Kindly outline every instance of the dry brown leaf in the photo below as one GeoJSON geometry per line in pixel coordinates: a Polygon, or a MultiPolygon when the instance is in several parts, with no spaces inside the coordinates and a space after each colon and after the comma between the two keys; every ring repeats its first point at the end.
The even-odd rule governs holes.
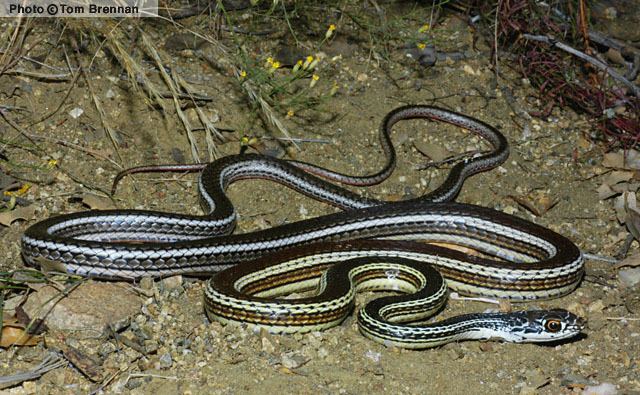
{"type": "Polygon", "coordinates": [[[7,324],[3,322],[3,326],[1,332],[0,347],[5,348],[12,346],[32,346],[38,344],[42,338],[41,336],[34,336],[27,334],[24,328],[16,324],[7,324]]]}
{"type": "Polygon", "coordinates": [[[544,214],[550,210],[558,204],[560,200],[558,198],[554,199],[546,195],[542,196],[538,199],[538,205],[540,209],[541,214],[544,214]]]}
{"type": "Polygon", "coordinates": [[[540,210],[530,201],[526,198],[513,195],[508,195],[508,198],[509,197],[513,200],[519,205],[526,209],[536,216],[540,216],[541,214],[540,210]]]}
{"type": "MultiPolygon", "coordinates": [[[[55,260],[50,260],[43,257],[36,257],[35,259],[39,266],[41,271],[44,273],[67,273],[66,266],[62,263],[55,260]]],[[[32,288],[37,290],[37,289],[41,288],[40,286],[32,288]]]]}
{"type": "Polygon", "coordinates": [[[626,258],[613,266],[614,269],[618,269],[624,267],[639,267],[640,265],[640,253],[636,253],[626,258]]]}
{"type": "Polygon", "coordinates": [[[413,143],[414,147],[422,154],[427,157],[434,162],[440,162],[446,159],[451,156],[451,153],[445,148],[437,144],[434,144],[418,140],[413,143]]]}
{"type": "Polygon", "coordinates": [[[115,209],[117,207],[113,203],[111,199],[104,197],[92,194],[86,193],[82,195],[82,203],[90,208],[90,209],[99,210],[115,209]]]}
{"type": "Polygon", "coordinates": [[[625,224],[630,233],[632,234],[635,239],[640,241],[640,213],[637,209],[629,207],[627,210],[627,215],[625,220],[625,224]]]}
{"type": "Polygon", "coordinates": [[[33,218],[35,214],[35,207],[31,205],[29,206],[16,208],[13,210],[0,213],[0,224],[9,227],[15,220],[29,220],[33,218]]]}
{"type": "Polygon", "coordinates": [[[61,349],[66,359],[90,379],[95,382],[102,381],[107,374],[100,361],[93,357],[82,352],[78,349],[68,345],[63,345],[61,349]]]}
{"type": "Polygon", "coordinates": [[[617,219],[621,224],[626,222],[627,217],[627,212],[628,208],[636,209],[636,194],[633,192],[625,192],[618,196],[614,199],[613,204],[617,219]]]}
{"type": "MultiPolygon", "coordinates": [[[[3,307],[5,311],[10,310],[8,311],[12,311],[24,301],[26,297],[23,295],[17,295],[10,298],[4,300],[3,307]]],[[[4,319],[4,314],[3,317],[4,319]]]]}

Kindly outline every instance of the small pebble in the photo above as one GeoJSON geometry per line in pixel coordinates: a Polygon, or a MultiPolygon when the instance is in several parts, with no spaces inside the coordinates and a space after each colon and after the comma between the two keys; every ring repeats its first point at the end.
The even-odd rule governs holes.
{"type": "Polygon", "coordinates": [[[582,395],[617,395],[618,391],[615,385],[610,383],[602,383],[595,386],[587,386],[582,393],[582,395]]]}
{"type": "Polygon", "coordinates": [[[282,366],[288,369],[295,369],[297,368],[306,362],[303,356],[299,354],[295,353],[284,353],[281,358],[281,362],[282,366]]]}
{"type": "Polygon", "coordinates": [[[366,357],[376,363],[379,363],[381,359],[381,353],[370,350],[369,350],[365,353],[365,357],[366,357]]]}
{"type": "Polygon", "coordinates": [[[159,360],[160,366],[162,368],[169,368],[173,365],[173,361],[171,356],[170,353],[166,353],[162,355],[159,360]]]}
{"type": "Polygon", "coordinates": [[[68,112],[68,114],[74,119],[76,119],[80,117],[84,112],[85,111],[81,108],[77,107],[68,112]]]}
{"type": "Polygon", "coordinates": [[[166,290],[173,290],[178,288],[182,286],[183,280],[183,279],[181,275],[175,275],[177,276],[168,277],[161,280],[161,284],[163,289],[166,290]]]}
{"type": "Polygon", "coordinates": [[[525,385],[523,386],[522,386],[519,392],[519,395],[537,395],[536,388],[529,386],[525,385]]]}
{"type": "Polygon", "coordinates": [[[148,340],[144,342],[144,347],[145,351],[149,354],[151,354],[157,351],[159,347],[159,345],[157,341],[153,340],[148,340]]]}
{"type": "Polygon", "coordinates": [[[595,301],[588,306],[588,311],[592,313],[596,312],[598,313],[602,312],[605,307],[605,306],[602,300],[601,301],[600,299],[595,301]]]}
{"type": "Polygon", "coordinates": [[[147,290],[149,290],[153,289],[154,285],[154,282],[152,278],[148,277],[143,277],[140,281],[140,288],[147,290]]]}
{"type": "Polygon", "coordinates": [[[631,288],[635,286],[640,283],[640,268],[632,268],[628,269],[623,269],[618,272],[618,277],[620,282],[624,287],[631,288]]]}
{"type": "Polygon", "coordinates": [[[271,353],[275,352],[275,347],[271,341],[266,337],[262,337],[261,341],[262,345],[262,351],[269,353],[271,353]]]}
{"type": "Polygon", "coordinates": [[[22,387],[26,394],[35,394],[37,389],[36,387],[36,383],[33,381],[28,381],[23,383],[22,387]]]}

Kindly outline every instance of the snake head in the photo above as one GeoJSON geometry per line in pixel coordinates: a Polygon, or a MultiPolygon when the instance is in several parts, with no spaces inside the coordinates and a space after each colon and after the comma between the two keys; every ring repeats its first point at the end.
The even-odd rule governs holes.
{"type": "Polygon", "coordinates": [[[576,336],[584,329],[586,322],[584,319],[564,309],[554,309],[550,310],[533,310],[508,313],[513,320],[509,331],[510,335],[508,341],[517,342],[551,342],[559,340],[566,339],[576,336]]]}

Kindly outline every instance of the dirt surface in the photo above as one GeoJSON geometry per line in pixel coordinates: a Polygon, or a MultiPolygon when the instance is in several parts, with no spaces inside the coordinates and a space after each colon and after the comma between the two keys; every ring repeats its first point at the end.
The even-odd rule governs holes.
{"type": "MultiPolygon", "coordinates": [[[[202,310],[203,281],[179,278],[177,285],[150,284],[150,296],[141,295],[144,306],[119,335],[144,343],[147,355],[111,338],[81,340],[60,332],[48,333],[40,345],[0,351],[0,375],[12,374],[36,366],[50,348],[72,347],[92,359],[100,374],[96,383],[74,366],[53,370],[36,381],[14,387],[8,393],[86,393],[91,391],[168,394],[227,393],[501,393],[540,394],[580,393],[585,386],[611,382],[623,394],[640,393],[640,338],[638,289],[623,289],[611,264],[587,260],[586,277],[578,289],[566,298],[535,303],[526,307],[564,307],[588,318],[589,326],[580,339],[552,346],[465,342],[424,351],[411,351],[385,347],[362,337],[352,316],[337,328],[305,335],[277,336],[208,322],[202,310]]],[[[529,85],[502,63],[503,77],[496,88],[487,53],[472,50],[472,36],[465,24],[451,16],[431,32],[433,41],[445,51],[471,53],[467,60],[438,62],[435,67],[425,68],[399,48],[430,18],[428,8],[390,10],[394,37],[386,60],[376,58],[364,34],[345,18],[338,26],[335,39],[320,48],[326,55],[318,70],[318,89],[330,90],[335,80],[339,91],[316,108],[282,119],[294,137],[322,139],[323,143],[300,143],[300,150],[287,150],[294,158],[350,174],[364,174],[378,170],[384,161],[377,140],[377,127],[386,113],[401,104],[432,104],[469,114],[498,128],[510,140],[511,156],[501,168],[468,179],[457,201],[485,206],[537,222],[571,238],[583,251],[612,257],[619,249],[624,230],[617,222],[610,202],[598,200],[597,190],[608,170],[601,165],[604,148],[591,140],[596,134],[592,122],[567,110],[556,110],[546,119],[530,119],[522,114],[540,109],[529,85]],[[537,217],[517,202],[526,201],[539,208],[557,203],[537,217]]],[[[9,103],[27,110],[10,117],[30,133],[56,139],[36,142],[43,152],[8,145],[4,152],[13,173],[36,181],[23,197],[33,201],[35,216],[0,229],[0,267],[4,270],[22,268],[19,238],[27,226],[53,215],[88,209],[74,197],[108,190],[118,168],[102,156],[127,166],[189,161],[190,146],[175,113],[162,113],[146,104],[140,94],[121,87],[120,70],[99,52],[91,69],[91,89],[101,98],[108,121],[121,140],[116,153],[102,126],[86,84],[78,84],[65,101],[68,85],[36,81],[29,78],[0,78],[0,91],[21,90],[9,103]],[[61,109],[33,127],[29,124],[55,109],[64,100],[61,109]],[[75,107],[85,110],[77,119],[68,114],[75,107]],[[57,165],[46,168],[52,158],[57,165]]],[[[405,121],[393,130],[399,157],[398,169],[385,183],[362,192],[381,199],[396,200],[420,195],[440,184],[448,169],[417,171],[415,166],[428,160],[416,148],[436,146],[442,152],[458,153],[478,149],[479,140],[453,127],[422,121],[405,121]]],[[[241,135],[269,136],[255,110],[249,109],[234,77],[209,67],[196,52],[170,52],[169,65],[200,92],[216,99],[203,107],[219,128],[233,129],[236,141],[217,145],[222,155],[239,153],[241,135]]],[[[229,193],[240,214],[238,232],[248,232],[336,211],[270,182],[250,180],[231,185],[229,193]]],[[[117,207],[199,214],[195,176],[141,176],[125,179],[113,200],[117,207]]],[[[258,60],[274,55],[281,49],[278,40],[247,36],[245,44],[258,60]]],[[[483,310],[494,306],[475,302],[451,300],[444,315],[483,310]]],[[[160,46],[169,34],[158,26],[144,26],[146,33],[160,46]]],[[[27,143],[7,124],[1,127],[6,140],[27,143]]],[[[333,19],[313,22],[320,35],[333,19]]],[[[303,46],[314,47],[319,40],[301,38],[303,46]]],[[[35,34],[45,35],[45,22],[36,24],[35,34]]],[[[198,147],[205,147],[203,134],[195,132],[198,147]]],[[[194,123],[198,116],[192,108],[185,113],[194,123]]],[[[209,48],[206,43],[196,50],[207,56],[209,48]]],[[[64,58],[54,55],[49,61],[62,64],[64,58]]],[[[274,141],[262,137],[260,141],[275,148],[274,141]]],[[[374,297],[369,293],[358,298],[361,303],[374,297]]],[[[195,27],[204,18],[184,22],[195,27]]]]}

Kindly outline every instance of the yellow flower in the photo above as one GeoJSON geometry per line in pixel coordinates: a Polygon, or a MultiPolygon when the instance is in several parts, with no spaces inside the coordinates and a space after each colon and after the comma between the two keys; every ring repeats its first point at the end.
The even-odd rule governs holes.
{"type": "Polygon", "coordinates": [[[314,74],[313,74],[311,79],[309,87],[312,88],[315,86],[320,77],[318,75],[314,74]]]}
{"type": "Polygon", "coordinates": [[[426,44],[422,43],[418,43],[417,46],[418,49],[424,50],[426,48],[426,44]]]}
{"type": "Polygon", "coordinates": [[[268,67],[272,65],[274,61],[272,57],[268,57],[266,60],[265,67],[268,67]]]}
{"type": "Polygon", "coordinates": [[[427,32],[430,28],[430,25],[428,24],[424,24],[424,25],[420,27],[418,31],[419,33],[423,33],[427,32]]]}
{"type": "Polygon", "coordinates": [[[338,83],[334,81],[333,85],[329,93],[330,96],[334,96],[337,92],[339,88],[339,87],[338,83]]]}
{"type": "Polygon", "coordinates": [[[239,75],[240,79],[243,79],[247,77],[247,72],[245,70],[241,70],[239,75]]]}
{"type": "Polygon", "coordinates": [[[336,25],[334,24],[330,24],[325,34],[325,40],[330,38],[335,30],[336,30],[336,25]]]}
{"type": "Polygon", "coordinates": [[[286,115],[286,118],[292,118],[295,114],[295,112],[291,109],[289,109],[286,115]]]}
{"type": "Polygon", "coordinates": [[[270,69],[268,70],[270,74],[275,72],[280,66],[281,65],[280,62],[276,61],[273,61],[272,60],[270,69]]]}
{"type": "Polygon", "coordinates": [[[304,62],[302,66],[303,70],[306,70],[311,63],[314,59],[314,57],[310,55],[308,56],[307,56],[305,61],[304,62]]]}
{"type": "Polygon", "coordinates": [[[7,196],[11,196],[15,197],[23,195],[31,188],[31,184],[27,183],[24,183],[18,190],[14,191],[4,191],[4,195],[7,196]]]}
{"type": "Polygon", "coordinates": [[[298,60],[294,66],[292,71],[294,72],[294,73],[298,71],[303,64],[302,60],[298,60]]]}
{"type": "Polygon", "coordinates": [[[56,166],[58,162],[54,159],[49,159],[47,163],[47,168],[52,169],[56,166]]]}
{"type": "Polygon", "coordinates": [[[313,70],[316,66],[320,60],[320,58],[315,58],[308,66],[307,70],[313,70]]]}

